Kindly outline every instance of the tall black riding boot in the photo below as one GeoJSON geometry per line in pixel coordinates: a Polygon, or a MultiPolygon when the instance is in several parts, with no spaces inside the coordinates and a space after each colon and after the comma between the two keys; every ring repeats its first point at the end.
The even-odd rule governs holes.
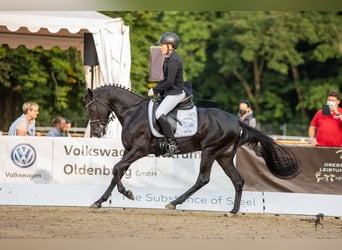
{"type": "Polygon", "coordinates": [[[168,143],[165,147],[165,149],[167,153],[165,156],[171,156],[174,154],[179,152],[179,150],[175,140],[174,135],[165,115],[161,115],[158,121],[165,137],[166,137],[168,143]]]}

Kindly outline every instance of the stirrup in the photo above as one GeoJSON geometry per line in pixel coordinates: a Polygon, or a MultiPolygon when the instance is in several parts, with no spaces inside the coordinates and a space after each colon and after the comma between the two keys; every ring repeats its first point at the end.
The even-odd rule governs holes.
{"type": "Polygon", "coordinates": [[[165,156],[170,157],[179,152],[180,152],[179,148],[178,147],[175,143],[171,142],[173,143],[166,144],[165,147],[166,153],[162,155],[165,156]]]}

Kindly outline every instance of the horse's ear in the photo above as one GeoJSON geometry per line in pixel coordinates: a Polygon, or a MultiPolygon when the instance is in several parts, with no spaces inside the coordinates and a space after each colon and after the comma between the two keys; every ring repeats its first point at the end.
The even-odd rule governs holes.
{"type": "Polygon", "coordinates": [[[89,87],[87,90],[88,95],[92,98],[93,98],[93,92],[89,87]]]}

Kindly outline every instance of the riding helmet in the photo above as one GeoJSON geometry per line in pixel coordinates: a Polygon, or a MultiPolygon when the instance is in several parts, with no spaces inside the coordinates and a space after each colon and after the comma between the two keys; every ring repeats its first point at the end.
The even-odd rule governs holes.
{"type": "Polygon", "coordinates": [[[169,32],[167,32],[163,34],[160,36],[159,42],[158,40],[157,44],[172,44],[174,49],[176,49],[178,46],[180,42],[180,38],[175,33],[169,32]]]}

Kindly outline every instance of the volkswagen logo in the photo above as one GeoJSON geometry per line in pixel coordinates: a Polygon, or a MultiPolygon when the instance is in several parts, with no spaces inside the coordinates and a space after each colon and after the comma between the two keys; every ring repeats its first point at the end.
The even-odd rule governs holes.
{"type": "Polygon", "coordinates": [[[36,151],[31,145],[27,144],[19,144],[15,147],[14,147],[11,153],[11,159],[13,163],[17,166],[21,168],[27,168],[31,166],[35,163],[37,155],[36,156],[36,151]]]}

